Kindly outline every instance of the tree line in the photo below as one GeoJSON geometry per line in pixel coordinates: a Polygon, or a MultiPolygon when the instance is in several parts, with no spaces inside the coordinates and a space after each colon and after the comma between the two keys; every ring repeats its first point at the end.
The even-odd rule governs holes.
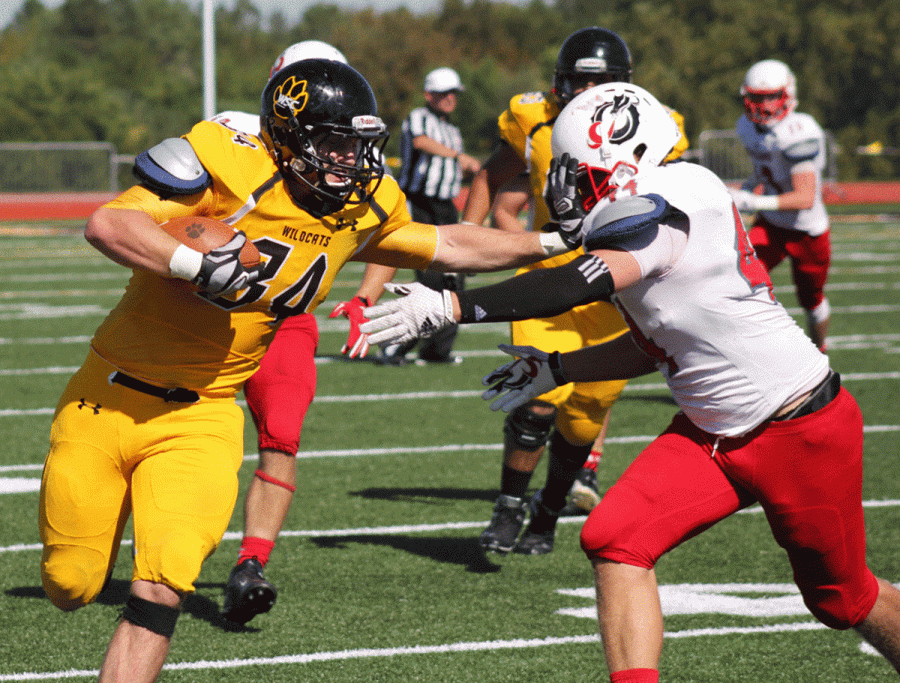
{"type": "MultiPolygon", "coordinates": [[[[595,0],[534,0],[525,7],[486,0],[445,0],[437,12],[418,16],[403,8],[385,12],[343,10],[324,1],[294,19],[278,13],[266,21],[248,0],[238,0],[233,8],[219,7],[215,10],[217,110],[257,111],[271,63],[284,47],[299,40],[318,39],[334,44],[374,87],[381,115],[395,134],[387,150],[395,154],[400,123],[410,109],[423,103],[421,88],[424,75],[437,66],[455,67],[466,86],[456,116],[469,151],[484,158],[496,143],[496,118],[515,93],[548,89],[559,45],[575,29],[596,24],[618,31],[633,52],[635,81],[685,116],[688,137],[694,141],[703,129],[732,129],[743,108],[738,89],[748,67],[763,58],[784,60],[798,76],[799,111],[808,112],[836,136],[841,152],[838,163],[841,180],[894,178],[900,176],[900,157],[856,155],[856,148],[875,142],[895,151],[900,143],[900,4],[893,0],[616,0],[598,4],[595,0]]],[[[0,141],[110,141],[121,153],[134,154],[166,137],[185,133],[202,115],[202,36],[200,12],[181,0],[69,0],[50,10],[38,0],[29,0],[0,35],[0,141]]]]}

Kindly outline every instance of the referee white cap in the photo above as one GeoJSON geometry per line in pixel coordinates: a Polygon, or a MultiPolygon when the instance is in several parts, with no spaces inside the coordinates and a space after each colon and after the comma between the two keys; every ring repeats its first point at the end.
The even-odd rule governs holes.
{"type": "Polygon", "coordinates": [[[427,74],[424,81],[424,92],[442,93],[452,91],[463,91],[464,89],[460,78],[457,72],[451,68],[446,67],[442,67],[434,70],[427,74]]]}

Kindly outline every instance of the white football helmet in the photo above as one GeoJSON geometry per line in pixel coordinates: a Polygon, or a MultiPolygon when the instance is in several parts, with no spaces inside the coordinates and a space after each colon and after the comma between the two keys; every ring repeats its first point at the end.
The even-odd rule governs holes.
{"type": "Polygon", "coordinates": [[[348,60],[338,49],[327,43],[317,40],[308,40],[292,44],[281,53],[275,61],[270,70],[270,79],[284,67],[295,62],[306,59],[326,59],[348,64],[348,60]]]}
{"type": "Polygon", "coordinates": [[[742,96],[747,117],[753,122],[763,126],[769,126],[781,120],[794,110],[797,105],[795,76],[787,65],[777,60],[763,60],[753,65],[747,72],[740,90],[742,96]]]}
{"type": "Polygon", "coordinates": [[[576,96],[560,113],[553,127],[551,143],[553,157],[558,159],[564,152],[579,161],[577,179],[579,196],[586,211],[590,211],[599,201],[647,171],[660,165],[681,137],[680,129],[666,108],[652,95],[641,87],[628,83],[610,83],[591,88],[576,96]]]}

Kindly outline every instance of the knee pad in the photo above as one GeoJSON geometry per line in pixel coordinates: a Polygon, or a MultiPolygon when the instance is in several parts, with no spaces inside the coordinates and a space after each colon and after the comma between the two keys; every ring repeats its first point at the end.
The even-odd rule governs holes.
{"type": "Polygon", "coordinates": [[[73,611],[94,601],[102,589],[107,578],[107,566],[97,552],[90,549],[72,546],[61,548],[53,548],[52,553],[45,550],[41,565],[42,583],[45,591],[53,605],[64,611],[73,611]]]}
{"type": "Polygon", "coordinates": [[[524,450],[534,451],[545,445],[556,420],[557,410],[552,404],[541,401],[531,401],[517,408],[507,416],[504,425],[504,433],[511,441],[524,450]],[[550,411],[544,414],[532,411],[534,407],[546,408],[550,411]]]}
{"type": "Polygon", "coordinates": [[[122,619],[136,625],[168,638],[172,637],[180,611],[178,608],[167,606],[144,599],[134,595],[130,595],[122,612],[122,619]]]}

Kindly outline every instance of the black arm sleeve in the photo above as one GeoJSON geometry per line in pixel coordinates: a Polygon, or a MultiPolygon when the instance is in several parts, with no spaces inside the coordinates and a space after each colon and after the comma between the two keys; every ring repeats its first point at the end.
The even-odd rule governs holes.
{"type": "Polygon", "coordinates": [[[601,300],[609,301],[615,287],[607,264],[595,255],[583,255],[562,266],[535,270],[496,284],[457,293],[462,316],[460,323],[512,321],[555,316],[581,305],[601,300]]]}

